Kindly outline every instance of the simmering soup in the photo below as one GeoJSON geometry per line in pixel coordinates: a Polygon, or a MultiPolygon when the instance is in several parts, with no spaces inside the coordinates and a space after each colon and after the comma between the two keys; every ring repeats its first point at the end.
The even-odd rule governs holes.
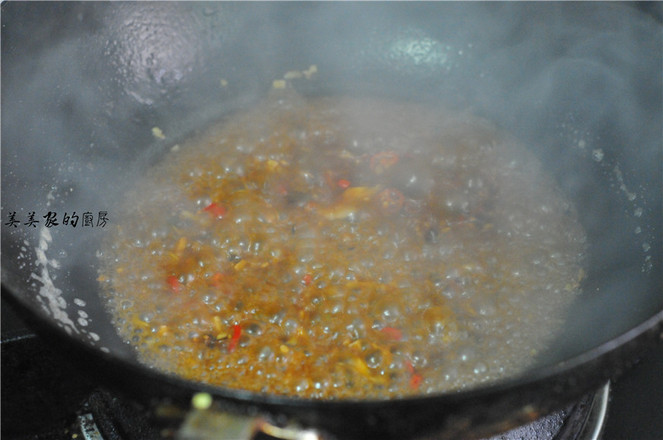
{"type": "Polygon", "coordinates": [[[265,393],[316,398],[379,398],[450,391],[518,374],[530,366],[559,330],[565,310],[578,294],[586,239],[572,207],[528,149],[476,117],[412,104],[361,98],[302,98],[290,90],[281,90],[249,111],[230,117],[173,149],[131,190],[116,217],[121,218],[101,249],[102,268],[99,278],[116,327],[146,365],[191,379],[224,387],[265,393]]]}

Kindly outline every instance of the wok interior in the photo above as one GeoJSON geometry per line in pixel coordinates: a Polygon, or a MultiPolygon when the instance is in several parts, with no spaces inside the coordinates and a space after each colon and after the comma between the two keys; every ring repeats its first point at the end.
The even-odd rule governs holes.
{"type": "MultiPolygon", "coordinates": [[[[568,325],[557,343],[539,359],[539,365],[551,364],[583,352],[625,332],[663,308],[661,213],[661,62],[660,25],[624,5],[552,4],[423,4],[419,5],[325,4],[144,4],[58,4],[51,7],[52,20],[44,25],[37,5],[3,4],[2,173],[4,223],[11,210],[24,220],[30,212],[107,212],[112,226],[114,205],[146,167],[158,160],[171,146],[220,117],[255,103],[283,73],[316,64],[319,74],[312,80],[292,83],[301,93],[311,95],[362,94],[441,105],[485,117],[532,148],[577,208],[590,242],[588,268],[581,301],[569,312],[568,325]],[[155,139],[151,128],[160,127],[167,139],[155,139]],[[57,28],[54,39],[38,38],[57,28]]],[[[2,282],[32,308],[85,342],[132,360],[133,353],[116,335],[99,300],[95,254],[105,229],[56,227],[49,230],[53,242],[45,243],[42,228],[2,227],[2,282]],[[44,267],[57,293],[44,293],[44,267]],[[59,263],[37,263],[41,238],[46,257],[59,263]],[[63,310],[71,323],[66,325],[52,310],[63,310]]]]}

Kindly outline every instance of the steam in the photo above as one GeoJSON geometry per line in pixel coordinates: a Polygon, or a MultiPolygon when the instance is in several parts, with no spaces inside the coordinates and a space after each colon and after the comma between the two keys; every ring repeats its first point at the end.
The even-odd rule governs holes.
{"type": "MultiPolygon", "coordinates": [[[[140,174],[140,167],[195,129],[259,99],[284,72],[318,65],[317,80],[301,82],[302,94],[366,94],[438,104],[484,117],[530,146],[577,205],[591,242],[590,272],[585,301],[577,309],[568,333],[588,335],[559,350],[559,356],[569,356],[619,333],[661,309],[661,231],[661,119],[661,25],[623,4],[564,3],[432,4],[214,4],[192,5],[155,3],[73,4],[52,11],[52,24],[36,12],[40,4],[3,4],[2,203],[3,223],[11,210],[24,219],[29,211],[85,212],[107,210],[112,223],[116,200],[140,174]],[[167,138],[154,139],[152,127],[159,127],[167,138]],[[46,203],[49,192],[57,198],[51,206],[46,203]]],[[[84,230],[60,227],[53,230],[50,248],[66,254],[54,284],[68,304],[81,293],[66,280],[71,273],[89,278],[84,285],[95,291],[94,251],[104,229],[84,230]]],[[[12,230],[3,225],[3,253],[20,248],[26,239],[34,250],[39,248],[39,233],[22,227],[12,230]]],[[[3,259],[3,280],[16,290],[33,294],[25,276],[3,259]]],[[[97,323],[103,314],[86,299],[86,310],[97,323]]]]}

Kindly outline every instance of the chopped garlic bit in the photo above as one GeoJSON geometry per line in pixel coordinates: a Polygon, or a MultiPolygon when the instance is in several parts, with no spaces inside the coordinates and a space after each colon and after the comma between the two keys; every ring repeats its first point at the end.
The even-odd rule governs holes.
{"type": "Polygon", "coordinates": [[[177,253],[181,253],[186,247],[187,243],[187,241],[186,237],[181,237],[176,244],[176,245],[175,249],[177,253]]]}
{"type": "Polygon", "coordinates": [[[268,159],[266,163],[267,167],[267,168],[269,171],[273,171],[277,169],[279,166],[279,162],[273,159],[268,159]]]}
{"type": "Polygon", "coordinates": [[[207,393],[196,393],[192,398],[192,406],[196,409],[201,410],[205,410],[210,408],[212,404],[212,396],[207,393]]]}
{"type": "Polygon", "coordinates": [[[165,139],[165,136],[162,130],[158,127],[154,127],[153,126],[152,131],[153,136],[159,139],[165,139]]]}
{"type": "Polygon", "coordinates": [[[284,80],[274,80],[272,85],[274,89],[284,89],[286,86],[286,81],[284,80]]]}
{"type": "Polygon", "coordinates": [[[303,72],[293,70],[286,73],[283,78],[286,80],[303,78],[301,77],[303,76],[303,72]]]}
{"type": "Polygon", "coordinates": [[[226,87],[228,86],[228,82],[227,80],[222,78],[221,80],[220,78],[220,83],[221,87],[226,87]]]}
{"type": "MultiPolygon", "coordinates": [[[[224,327],[222,320],[218,315],[215,315],[213,318],[213,325],[216,331],[221,333],[224,327]]],[[[217,335],[217,339],[221,339],[218,337],[217,335]]]]}
{"type": "Polygon", "coordinates": [[[286,72],[286,73],[287,74],[283,75],[283,79],[298,79],[302,77],[303,75],[303,73],[298,70],[291,70],[290,72],[286,72]]]}
{"type": "Polygon", "coordinates": [[[313,75],[318,72],[317,65],[311,65],[307,70],[301,72],[306,78],[307,80],[311,79],[312,75],[313,75]]]}
{"type": "Polygon", "coordinates": [[[318,70],[316,65],[310,65],[308,69],[300,71],[294,70],[289,71],[284,74],[283,79],[278,79],[273,81],[272,85],[273,89],[285,89],[288,85],[288,81],[298,79],[305,77],[308,81],[318,70]]]}

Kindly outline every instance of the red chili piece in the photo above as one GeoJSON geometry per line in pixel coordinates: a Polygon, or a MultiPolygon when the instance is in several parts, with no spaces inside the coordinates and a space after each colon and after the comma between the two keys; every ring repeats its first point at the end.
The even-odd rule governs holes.
{"type": "Polygon", "coordinates": [[[414,367],[410,361],[406,360],[404,363],[405,368],[410,375],[409,383],[410,387],[414,390],[418,389],[423,380],[423,376],[421,374],[417,373],[414,367]]]}
{"type": "Polygon", "coordinates": [[[241,335],[241,326],[238,324],[234,324],[233,327],[233,333],[228,345],[228,352],[233,352],[237,346],[241,335]]]}
{"type": "Polygon", "coordinates": [[[213,216],[220,219],[224,217],[226,215],[227,211],[226,207],[220,204],[219,204],[212,202],[211,204],[204,208],[204,211],[208,212],[213,216]]]}
{"type": "Polygon", "coordinates": [[[177,293],[181,290],[182,285],[179,280],[177,276],[173,275],[169,275],[166,280],[171,289],[172,292],[177,293]]]}
{"type": "Polygon", "coordinates": [[[394,340],[399,341],[402,339],[402,333],[399,329],[391,327],[385,327],[381,329],[381,332],[388,336],[389,338],[394,340]]]}
{"type": "Polygon", "coordinates": [[[406,369],[410,374],[414,374],[415,372],[414,368],[412,364],[409,360],[406,360],[404,363],[406,369]]]}
{"type": "Polygon", "coordinates": [[[313,276],[309,273],[308,273],[304,275],[302,279],[302,283],[306,286],[308,286],[312,283],[313,279],[313,276]]]}
{"type": "Polygon", "coordinates": [[[345,189],[349,188],[351,186],[351,182],[349,180],[345,179],[339,179],[337,182],[337,184],[340,188],[345,189]]]}
{"type": "Polygon", "coordinates": [[[377,174],[381,174],[399,161],[399,156],[396,152],[392,151],[385,151],[374,154],[370,159],[369,167],[372,171],[377,174]]]}
{"type": "Polygon", "coordinates": [[[210,277],[210,281],[212,285],[216,287],[220,287],[223,283],[225,277],[226,276],[222,273],[217,272],[210,277]]]}
{"type": "Polygon", "coordinates": [[[416,373],[411,376],[409,383],[411,388],[415,390],[417,390],[422,382],[423,380],[423,376],[419,374],[416,373]]]}

